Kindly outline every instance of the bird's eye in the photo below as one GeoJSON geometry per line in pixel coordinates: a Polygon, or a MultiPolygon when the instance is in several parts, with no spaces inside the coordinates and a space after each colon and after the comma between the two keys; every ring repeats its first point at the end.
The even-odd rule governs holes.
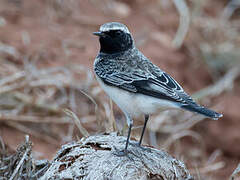
{"type": "Polygon", "coordinates": [[[121,35],[121,31],[116,31],[115,34],[117,36],[121,35]]]}

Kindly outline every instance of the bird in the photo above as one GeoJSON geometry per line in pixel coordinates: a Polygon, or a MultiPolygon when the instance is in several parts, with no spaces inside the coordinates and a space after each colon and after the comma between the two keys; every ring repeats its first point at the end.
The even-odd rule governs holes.
{"type": "Polygon", "coordinates": [[[126,25],[118,22],[109,22],[100,26],[99,31],[92,33],[99,37],[100,50],[95,59],[93,67],[97,81],[108,96],[114,101],[124,114],[127,121],[128,129],[128,133],[125,148],[118,155],[126,155],[128,152],[128,145],[134,118],[141,116],[146,117],[138,145],[141,146],[142,141],[145,129],[150,116],[151,115],[166,110],[179,108],[194,112],[216,120],[223,116],[223,115],[200,105],[196,103],[172,77],[150,61],[135,45],[134,39],[126,25]]]}

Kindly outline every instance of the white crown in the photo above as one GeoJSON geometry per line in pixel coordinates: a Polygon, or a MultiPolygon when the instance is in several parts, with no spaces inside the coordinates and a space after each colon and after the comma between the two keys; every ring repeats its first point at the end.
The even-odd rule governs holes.
{"type": "Polygon", "coordinates": [[[126,33],[130,34],[130,33],[127,27],[123,24],[116,22],[108,22],[110,23],[106,23],[102,25],[101,26],[99,30],[101,31],[99,32],[106,32],[112,30],[120,30],[126,33]]]}

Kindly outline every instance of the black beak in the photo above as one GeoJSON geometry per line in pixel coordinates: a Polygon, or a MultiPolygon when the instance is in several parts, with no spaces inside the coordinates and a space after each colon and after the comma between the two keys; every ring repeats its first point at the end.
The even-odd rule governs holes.
{"type": "Polygon", "coordinates": [[[93,32],[93,35],[99,36],[99,37],[104,35],[104,33],[102,32],[93,32]]]}

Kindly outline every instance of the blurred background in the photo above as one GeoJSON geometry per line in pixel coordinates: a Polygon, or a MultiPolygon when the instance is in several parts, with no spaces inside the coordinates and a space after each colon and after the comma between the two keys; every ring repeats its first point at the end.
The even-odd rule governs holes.
{"type": "MultiPolygon", "coordinates": [[[[117,131],[125,136],[127,130],[124,116],[115,104],[111,102],[98,85],[94,76],[92,66],[99,49],[98,39],[91,34],[97,30],[101,24],[111,21],[117,21],[127,25],[135,38],[137,47],[149,58],[163,70],[172,75],[197,102],[224,114],[223,118],[216,121],[206,119],[188,112],[176,111],[167,111],[151,117],[145,135],[143,144],[148,144],[157,148],[163,148],[175,157],[185,162],[191,173],[198,179],[207,179],[219,180],[229,178],[240,160],[240,77],[240,0],[188,0],[184,1],[172,0],[91,0],[87,1],[75,0],[0,0],[0,152],[1,156],[14,153],[17,147],[24,139],[25,134],[29,134],[30,139],[33,143],[33,156],[37,159],[47,159],[51,160],[60,146],[73,140],[78,140],[88,133],[92,135],[107,132],[117,131]]],[[[138,139],[143,125],[143,118],[134,121],[133,139],[138,139]]]]}

